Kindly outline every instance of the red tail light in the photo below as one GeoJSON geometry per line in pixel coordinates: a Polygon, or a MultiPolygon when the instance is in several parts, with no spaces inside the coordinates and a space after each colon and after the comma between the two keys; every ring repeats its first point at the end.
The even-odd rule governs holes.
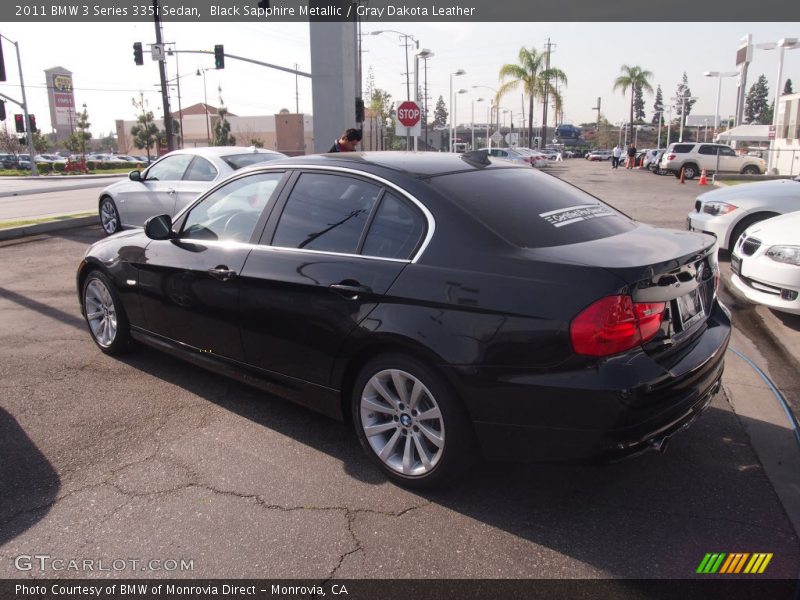
{"type": "Polygon", "coordinates": [[[590,305],[574,318],[570,326],[570,335],[575,353],[592,356],[606,356],[623,352],[651,339],[657,334],[662,322],[665,303],[634,303],[630,296],[617,295],[604,298],[590,305]]]}
{"type": "Polygon", "coordinates": [[[676,156],[675,154],[670,154],[666,156],[666,158],[668,161],[673,160],[677,157],[676,156]]]}

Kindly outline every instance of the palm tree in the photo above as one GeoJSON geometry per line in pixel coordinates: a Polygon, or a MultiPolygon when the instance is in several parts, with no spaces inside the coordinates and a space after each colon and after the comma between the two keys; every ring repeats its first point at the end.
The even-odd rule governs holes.
{"type": "Polygon", "coordinates": [[[566,75],[559,69],[552,68],[548,69],[543,68],[547,54],[538,52],[534,47],[528,49],[523,46],[520,50],[518,56],[519,64],[504,64],[499,71],[499,78],[502,83],[496,95],[496,103],[499,104],[501,97],[508,92],[521,86],[524,93],[529,97],[529,106],[528,141],[531,146],[533,130],[533,105],[534,97],[542,98],[545,88],[552,94],[556,93],[555,87],[552,82],[559,81],[566,85],[567,80],[566,75]]]}
{"type": "Polygon", "coordinates": [[[653,73],[645,70],[638,66],[621,65],[621,75],[617,77],[614,83],[613,90],[622,89],[623,96],[630,87],[631,92],[630,115],[629,125],[633,128],[634,103],[636,88],[653,93],[653,89],[648,80],[653,77],[653,73]]]}

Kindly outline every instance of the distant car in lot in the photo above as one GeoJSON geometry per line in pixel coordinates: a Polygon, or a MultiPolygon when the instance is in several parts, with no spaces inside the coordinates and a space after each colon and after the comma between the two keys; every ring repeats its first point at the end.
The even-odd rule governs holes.
{"type": "Polygon", "coordinates": [[[673,173],[678,178],[682,169],[686,179],[692,179],[700,174],[703,169],[709,172],[727,172],[747,174],[763,174],[766,170],[766,164],[762,158],[747,156],[738,156],[730,147],[723,144],[689,143],[673,143],[667,149],[661,159],[660,167],[664,170],[673,173]]]}
{"type": "Polygon", "coordinates": [[[654,132],[658,129],[655,126],[646,124],[638,124],[640,125],[635,125],[635,129],[642,132],[654,132]]]}
{"type": "Polygon", "coordinates": [[[21,156],[10,153],[0,154],[0,167],[11,170],[15,169],[22,170],[30,170],[31,166],[30,161],[23,158],[21,156]]]}
{"type": "Polygon", "coordinates": [[[657,157],[661,151],[657,149],[648,149],[643,151],[644,153],[642,164],[643,168],[651,169],[651,165],[655,162],[657,157]]]}
{"type": "Polygon", "coordinates": [[[731,256],[732,282],[735,288],[750,301],[763,304],[779,311],[800,315],[800,234],[800,212],[792,212],[762,221],[747,228],[736,244],[731,256]]]}
{"type": "Polygon", "coordinates": [[[756,223],[779,215],[800,210],[800,177],[789,179],[750,183],[717,189],[700,195],[696,199],[694,209],[687,217],[687,225],[689,229],[709,233],[716,236],[720,247],[733,250],[742,234],[747,228],[756,223]]]}
{"type": "Polygon", "coordinates": [[[176,214],[152,217],[144,228],[96,241],[79,265],[77,283],[82,312],[96,346],[108,354],[123,352],[132,338],[285,397],[333,417],[351,420],[363,449],[391,480],[415,488],[440,484],[464,471],[478,452],[493,459],[560,460],[625,456],[662,447],[668,437],[686,427],[706,408],[719,387],[731,328],[728,315],[716,299],[717,261],[713,236],[661,229],[638,223],[591,195],[533,168],[487,157],[486,153],[366,153],[305,156],[260,164],[232,175],[176,214]]]}
{"type": "Polygon", "coordinates": [[[488,154],[493,157],[505,160],[518,164],[524,164],[533,165],[533,156],[524,151],[519,150],[516,148],[493,148],[487,152],[488,154]]]}
{"type": "Polygon", "coordinates": [[[178,150],[166,155],[142,172],[132,170],[128,179],[114,183],[103,190],[99,198],[99,215],[104,232],[109,235],[129,227],[142,227],[147,218],[159,214],[173,215],[213,185],[240,168],[285,157],[282,153],[261,149],[226,146],[178,150]]]}
{"type": "Polygon", "coordinates": [[[524,156],[529,158],[529,163],[533,166],[539,168],[549,165],[550,161],[549,157],[545,154],[537,150],[524,147],[515,147],[514,150],[524,156]]]}
{"type": "Polygon", "coordinates": [[[590,152],[585,156],[586,160],[593,161],[598,161],[611,160],[612,156],[612,150],[595,150],[590,152]]]}

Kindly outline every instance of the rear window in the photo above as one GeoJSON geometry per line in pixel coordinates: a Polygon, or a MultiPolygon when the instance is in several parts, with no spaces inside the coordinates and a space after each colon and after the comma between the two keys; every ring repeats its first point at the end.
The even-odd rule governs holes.
{"type": "Polygon", "coordinates": [[[549,247],[584,242],[612,236],[631,230],[636,226],[628,217],[590,195],[554,177],[526,169],[486,169],[433,177],[431,184],[504,239],[520,247],[549,247]]]}
{"type": "Polygon", "coordinates": [[[280,154],[262,153],[256,153],[252,152],[245,154],[224,156],[220,158],[233,169],[236,170],[252,165],[275,160],[280,158],[284,158],[284,156],[280,154]]]}
{"type": "Polygon", "coordinates": [[[670,150],[671,152],[676,153],[688,153],[692,151],[694,147],[694,144],[674,144],[670,150]]]}

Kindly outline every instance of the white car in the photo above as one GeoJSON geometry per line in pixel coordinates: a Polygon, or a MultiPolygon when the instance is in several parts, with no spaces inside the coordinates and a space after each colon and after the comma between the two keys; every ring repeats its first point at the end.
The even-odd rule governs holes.
{"type": "Polygon", "coordinates": [[[516,151],[530,158],[530,163],[535,167],[540,168],[549,165],[550,159],[545,153],[525,147],[515,147],[516,151]]]}
{"type": "Polygon", "coordinates": [[[142,172],[132,171],[128,178],[106,187],[99,197],[99,216],[104,231],[108,236],[128,227],[142,227],[149,217],[164,214],[172,216],[212,186],[240,168],[286,157],[283,153],[260,149],[230,146],[178,150],[167,154],[142,172]]]}
{"type": "Polygon", "coordinates": [[[736,289],[750,301],[768,306],[776,310],[800,315],[800,212],[792,212],[755,224],[746,230],[734,249],[731,257],[732,281],[736,289]]]}
{"type": "Polygon", "coordinates": [[[694,209],[687,217],[687,229],[716,235],[720,248],[733,250],[739,238],[748,227],[758,222],[783,214],[800,210],[800,177],[795,178],[743,184],[719,189],[702,194],[696,198],[694,209]]]}

